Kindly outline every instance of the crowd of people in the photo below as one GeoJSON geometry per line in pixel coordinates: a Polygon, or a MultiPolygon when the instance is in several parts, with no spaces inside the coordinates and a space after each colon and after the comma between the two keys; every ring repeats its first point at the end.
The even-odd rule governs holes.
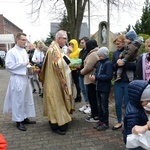
{"type": "Polygon", "coordinates": [[[22,131],[27,131],[25,124],[35,124],[36,122],[29,119],[29,117],[35,117],[35,112],[33,94],[38,90],[35,88],[34,81],[37,85],[39,94],[43,99],[43,115],[48,117],[49,124],[53,132],[63,135],[67,133],[68,123],[72,121],[71,115],[75,110],[75,103],[79,102],[83,99],[85,104],[78,110],[90,115],[85,120],[89,122],[95,123],[93,127],[98,131],[102,131],[109,128],[109,97],[112,85],[112,79],[114,79],[114,88],[115,104],[117,120],[117,124],[112,127],[112,130],[117,130],[123,127],[124,139],[125,144],[126,142],[127,136],[133,132],[134,134],[142,133],[150,129],[150,123],[146,114],[145,108],[150,100],[150,96],[149,92],[150,86],[150,39],[146,39],[145,46],[147,52],[138,57],[139,48],[143,43],[142,38],[138,37],[135,31],[130,31],[125,34],[119,35],[113,41],[116,47],[116,51],[113,53],[112,62],[109,58],[109,49],[103,46],[99,48],[96,40],[90,39],[88,37],[84,37],[79,41],[80,45],[79,47],[77,39],[72,39],[67,43],[68,38],[66,31],[61,30],[56,33],[54,41],[50,44],[49,48],[45,46],[43,42],[40,42],[36,45],[29,43],[26,51],[26,34],[22,33],[18,33],[16,37],[16,45],[6,53],[6,68],[10,74],[10,79],[4,103],[4,113],[12,113],[12,121],[15,121],[18,129],[22,131]],[[30,64],[38,67],[39,71],[34,71],[33,75],[29,75],[27,67],[30,64]],[[76,88],[77,93],[75,97],[73,95],[73,88],[76,88]]]}

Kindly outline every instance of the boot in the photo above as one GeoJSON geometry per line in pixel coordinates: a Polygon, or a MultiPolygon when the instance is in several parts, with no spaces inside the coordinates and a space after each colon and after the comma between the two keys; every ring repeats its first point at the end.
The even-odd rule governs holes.
{"type": "Polygon", "coordinates": [[[76,99],[75,97],[75,102],[81,102],[81,95],[77,95],[76,99]]]}

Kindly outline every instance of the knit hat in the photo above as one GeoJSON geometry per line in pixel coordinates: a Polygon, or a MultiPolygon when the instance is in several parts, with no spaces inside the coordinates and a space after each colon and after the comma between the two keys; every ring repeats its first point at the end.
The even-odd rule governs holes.
{"type": "Polygon", "coordinates": [[[145,101],[150,100],[150,85],[148,85],[144,90],[141,97],[141,101],[145,101]]]}
{"type": "Polygon", "coordinates": [[[132,41],[134,41],[137,37],[137,35],[135,31],[130,31],[128,32],[127,32],[125,36],[127,40],[128,39],[132,41]]]}
{"type": "Polygon", "coordinates": [[[109,51],[107,47],[102,47],[97,51],[97,55],[100,56],[105,57],[103,58],[108,58],[109,54],[109,51]]]}

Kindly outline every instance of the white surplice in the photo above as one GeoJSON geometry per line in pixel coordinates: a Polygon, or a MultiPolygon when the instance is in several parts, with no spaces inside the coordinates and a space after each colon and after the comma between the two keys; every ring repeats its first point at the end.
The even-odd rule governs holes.
{"type": "Polygon", "coordinates": [[[15,47],[14,47],[7,52],[6,59],[6,68],[7,70],[10,74],[10,80],[8,86],[4,103],[4,106],[3,113],[12,113],[12,120],[18,122],[20,122],[24,120],[25,118],[30,117],[35,117],[35,110],[33,96],[31,87],[30,82],[28,78],[28,76],[26,64],[29,60],[28,61],[28,56],[26,50],[15,45],[15,47]]]}

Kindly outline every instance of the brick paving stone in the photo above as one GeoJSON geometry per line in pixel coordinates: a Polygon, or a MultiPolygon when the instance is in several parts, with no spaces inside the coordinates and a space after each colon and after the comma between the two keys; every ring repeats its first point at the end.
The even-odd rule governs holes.
{"type": "Polygon", "coordinates": [[[69,123],[68,130],[65,136],[59,135],[51,131],[50,127],[48,123],[47,117],[43,117],[43,99],[39,97],[38,93],[33,94],[34,98],[36,113],[36,117],[30,119],[38,121],[33,125],[26,125],[28,131],[24,132],[20,131],[16,128],[16,123],[11,121],[11,114],[6,114],[8,115],[2,113],[3,109],[4,100],[9,80],[9,73],[4,69],[0,69],[0,131],[4,136],[8,143],[8,150],[126,150],[125,146],[122,140],[122,131],[121,129],[117,131],[112,131],[111,127],[115,124],[116,118],[110,115],[110,128],[104,131],[98,131],[93,128],[93,123],[86,122],[85,119],[87,115],[83,113],[78,111],[79,107],[80,107],[84,104],[83,99],[81,103],[76,103],[76,110],[72,116],[73,121],[69,123]]]}

